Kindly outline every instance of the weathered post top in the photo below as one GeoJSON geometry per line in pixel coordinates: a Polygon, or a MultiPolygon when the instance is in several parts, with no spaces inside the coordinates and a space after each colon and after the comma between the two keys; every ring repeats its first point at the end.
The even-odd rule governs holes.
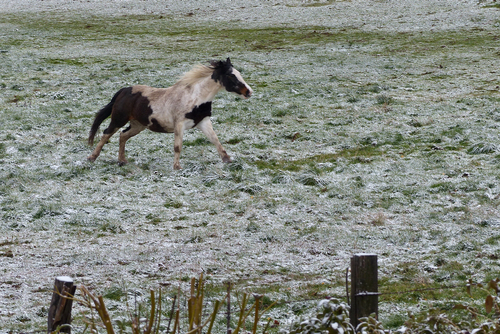
{"type": "Polygon", "coordinates": [[[49,308],[48,321],[48,333],[51,333],[57,330],[62,333],[71,333],[71,327],[69,326],[71,322],[71,313],[73,297],[76,289],[76,285],[73,285],[73,279],[68,276],[58,276],[55,280],[51,304],[49,308]]]}
{"type": "Polygon", "coordinates": [[[73,283],[73,279],[71,277],[67,276],[58,276],[57,278],[56,276],[56,281],[58,281],[68,283],[73,283]]]}

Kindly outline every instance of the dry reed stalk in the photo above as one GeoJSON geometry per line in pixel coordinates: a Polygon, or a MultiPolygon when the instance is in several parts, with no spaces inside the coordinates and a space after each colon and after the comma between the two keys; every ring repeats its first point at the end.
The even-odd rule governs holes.
{"type": "Polygon", "coordinates": [[[240,313],[239,320],[237,326],[234,331],[233,334],[237,334],[244,324],[245,320],[249,316],[253,309],[256,305],[256,303],[255,302],[246,314],[245,315],[245,310],[248,300],[248,295],[244,292],[243,297],[242,304],[240,309],[240,313]]]}
{"type": "Polygon", "coordinates": [[[195,291],[195,280],[194,276],[191,280],[190,288],[191,287],[190,293],[190,297],[188,300],[188,315],[189,323],[188,332],[190,332],[193,328],[194,324],[195,302],[195,295],[194,297],[195,291]]]}
{"type": "Polygon", "coordinates": [[[269,327],[272,320],[271,318],[268,318],[268,321],[266,325],[263,330],[262,334],[266,334],[266,332],[269,327]]]}
{"type": "Polygon", "coordinates": [[[162,293],[161,286],[159,290],[159,295],[158,299],[159,301],[158,310],[155,323],[154,330],[154,334],[159,334],[159,329],[161,321],[162,302],[162,293]]]}
{"type": "Polygon", "coordinates": [[[88,305],[89,307],[94,309],[96,310],[104,325],[108,334],[113,334],[115,333],[113,329],[110,317],[108,312],[105,306],[104,301],[102,295],[100,295],[96,297],[88,291],[88,290],[85,286],[81,286],[80,289],[83,293],[91,299],[94,304],[94,306],[93,307],[89,301],[88,305]]]}
{"type": "Polygon", "coordinates": [[[209,328],[206,334],[210,334],[210,333],[212,329],[215,318],[219,310],[220,305],[220,301],[217,300],[215,303],[214,308],[214,310],[210,316],[203,324],[200,324],[200,326],[195,328],[192,330],[187,332],[186,334],[193,334],[197,332],[200,332],[201,334],[201,329],[207,325],[209,323],[210,323],[209,328]]]}
{"type": "Polygon", "coordinates": [[[197,288],[196,285],[196,281],[193,277],[191,280],[191,296],[188,301],[188,308],[189,328],[188,333],[194,332],[192,333],[198,332],[201,334],[201,325],[203,309],[204,289],[203,273],[200,274],[197,288]]]}
{"type": "MultiPolygon", "coordinates": [[[[156,305],[155,294],[153,289],[150,289],[151,307],[150,313],[148,326],[147,327],[144,331],[144,334],[151,334],[151,330],[152,331],[155,318],[156,305]]],[[[161,303],[161,299],[159,302],[161,303]]]]}
{"type": "Polygon", "coordinates": [[[243,326],[246,319],[250,314],[255,307],[255,314],[252,334],[256,334],[257,328],[258,323],[263,314],[270,310],[277,302],[277,301],[274,302],[266,308],[263,312],[259,313],[258,309],[261,297],[261,295],[254,295],[256,301],[245,315],[244,312],[248,299],[246,292],[243,296],[242,304],[240,313],[240,317],[236,328],[232,334],[238,334],[239,331],[243,326]]]}
{"type": "Polygon", "coordinates": [[[173,334],[175,334],[179,326],[179,309],[177,309],[175,316],[174,327],[172,333],[173,334]]]}
{"type": "Polygon", "coordinates": [[[177,298],[177,295],[175,295],[173,301],[171,310],[170,315],[170,316],[167,328],[167,334],[170,333],[170,329],[171,321],[174,315],[175,311],[175,306],[177,298]]]}
{"type": "MultiPolygon", "coordinates": [[[[204,296],[204,287],[203,274],[201,274],[197,286],[194,277],[191,281],[190,297],[188,301],[188,311],[189,329],[185,334],[201,334],[202,329],[209,324],[206,334],[211,334],[216,317],[223,302],[216,300],[214,304],[214,309],[210,316],[202,323],[203,304],[204,296]]],[[[84,286],[80,286],[84,299],[73,299],[84,306],[89,308],[91,311],[96,310],[106,330],[107,334],[114,334],[114,332],[109,314],[105,306],[103,297],[100,295],[96,297],[84,286]]],[[[273,303],[262,312],[260,312],[260,307],[262,295],[254,295],[255,302],[248,311],[245,311],[249,300],[248,294],[244,293],[240,308],[240,312],[238,322],[233,334],[238,334],[243,327],[247,318],[255,307],[255,313],[252,334],[256,334],[258,323],[263,314],[277,303],[273,303]]],[[[151,307],[149,315],[148,323],[142,334],[158,334],[161,321],[161,288],[157,300],[154,290],[150,288],[151,307]]],[[[174,328],[171,334],[175,334],[180,332],[180,312],[179,303],[175,312],[174,328]]],[[[138,316],[131,317],[131,328],[133,334],[141,334],[139,320],[138,316]]],[[[167,334],[169,332],[171,321],[174,314],[176,301],[180,300],[180,288],[179,286],[178,295],[174,297],[171,314],[168,325],[167,334]]],[[[97,328],[92,314],[92,322],[87,324],[93,331],[97,328]]],[[[228,292],[224,299],[230,303],[230,285],[228,285],[228,292]]],[[[265,334],[271,320],[269,320],[264,330],[263,334],[265,334]]],[[[228,322],[228,332],[230,330],[228,322]]]]}
{"type": "Polygon", "coordinates": [[[258,321],[260,317],[259,316],[260,298],[261,300],[262,295],[260,295],[254,294],[255,302],[255,314],[253,327],[252,334],[256,334],[258,321]]]}
{"type": "Polygon", "coordinates": [[[207,330],[206,334],[211,334],[211,330],[212,330],[216,315],[218,312],[220,305],[221,304],[219,300],[216,300],[215,302],[214,309],[213,314],[212,312],[210,324],[207,330]]]}

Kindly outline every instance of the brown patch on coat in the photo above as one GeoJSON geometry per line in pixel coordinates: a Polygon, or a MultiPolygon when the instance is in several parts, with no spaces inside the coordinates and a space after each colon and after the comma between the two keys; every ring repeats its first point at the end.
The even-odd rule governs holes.
{"type": "Polygon", "coordinates": [[[154,132],[165,133],[170,133],[165,128],[160,125],[157,119],[153,118],[151,119],[151,123],[148,127],[148,129],[154,132]]]}
{"type": "Polygon", "coordinates": [[[150,105],[150,100],[146,97],[142,95],[142,91],[134,92],[134,87],[127,87],[129,88],[122,89],[120,94],[118,95],[114,104],[112,114],[111,116],[114,127],[118,128],[124,126],[129,121],[134,119],[146,127],[149,123],[149,117],[153,112],[149,105],[150,105]]]}

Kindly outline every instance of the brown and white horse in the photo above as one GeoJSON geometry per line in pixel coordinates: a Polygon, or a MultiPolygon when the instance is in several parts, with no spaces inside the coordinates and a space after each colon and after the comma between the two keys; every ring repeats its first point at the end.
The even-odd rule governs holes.
{"type": "Polygon", "coordinates": [[[93,162],[99,155],[104,145],[114,133],[129,122],[129,126],[120,134],[118,164],[126,164],[125,151],[126,141],[147,128],[153,132],[174,133],[174,169],[180,169],[180,155],[182,147],[182,138],[185,130],[195,127],[201,130],[216,147],[224,163],[232,161],[220,143],[213,129],[210,118],[212,101],[216,94],[223,88],[229,92],[233,92],[247,98],[251,96],[253,91],[243,79],[240,73],[233,67],[229,58],[225,61],[211,61],[209,66],[199,65],[183,75],[179,81],[169,88],[156,88],[140,85],[123,88],[116,93],[109,104],[99,111],[96,115],[88,137],[89,144],[93,145],[94,138],[101,123],[111,115],[111,121],[98,144],[88,159],[93,162]]]}

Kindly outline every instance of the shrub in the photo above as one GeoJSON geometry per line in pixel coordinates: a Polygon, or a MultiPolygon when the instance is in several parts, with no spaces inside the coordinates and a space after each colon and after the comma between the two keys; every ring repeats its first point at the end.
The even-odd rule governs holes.
{"type": "Polygon", "coordinates": [[[306,334],[325,333],[332,334],[355,333],[355,328],[349,323],[349,306],[345,303],[333,299],[331,300],[323,300],[319,302],[317,309],[317,313],[306,319],[301,319],[293,322],[288,330],[282,330],[280,334],[306,334]]]}

